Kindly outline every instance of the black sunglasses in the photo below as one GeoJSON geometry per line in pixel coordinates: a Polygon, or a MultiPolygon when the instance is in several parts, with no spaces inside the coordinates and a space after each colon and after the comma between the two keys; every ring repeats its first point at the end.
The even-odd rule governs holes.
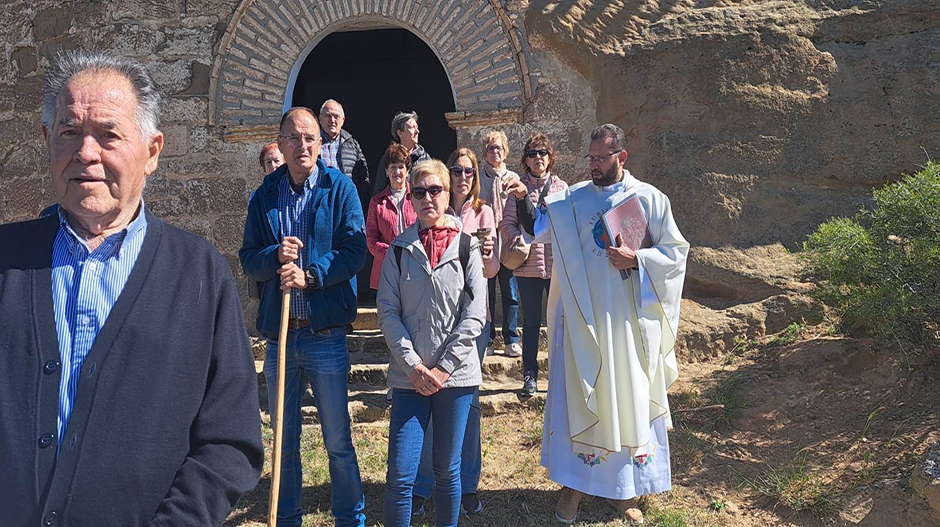
{"type": "Polygon", "coordinates": [[[475,168],[471,167],[451,166],[453,167],[449,167],[449,171],[452,176],[458,177],[464,174],[469,177],[475,176],[475,168]]]}
{"type": "Polygon", "coordinates": [[[541,149],[537,150],[531,150],[527,151],[526,156],[529,158],[535,158],[538,156],[542,157],[546,157],[549,155],[549,151],[546,149],[541,149]]]}
{"type": "Polygon", "coordinates": [[[411,198],[419,200],[423,200],[428,193],[433,199],[440,195],[443,190],[444,192],[444,187],[437,185],[427,187],[413,187],[410,192],[411,198]]]}

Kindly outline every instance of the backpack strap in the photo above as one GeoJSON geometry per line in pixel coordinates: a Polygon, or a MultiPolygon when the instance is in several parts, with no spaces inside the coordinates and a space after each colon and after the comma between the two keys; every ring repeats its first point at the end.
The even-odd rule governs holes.
{"type": "MultiPolygon", "coordinates": [[[[471,248],[472,237],[464,233],[460,233],[459,246],[459,260],[464,278],[464,285],[463,289],[466,293],[472,302],[474,299],[474,294],[466,280],[471,248]]],[[[394,254],[399,268],[401,274],[401,261],[403,248],[398,245],[393,245],[394,254]]]]}
{"type": "Polygon", "coordinates": [[[459,259],[464,278],[464,290],[469,297],[470,301],[474,301],[474,295],[467,282],[467,271],[469,260],[472,240],[469,234],[464,233],[460,233],[459,248],[459,259]]]}

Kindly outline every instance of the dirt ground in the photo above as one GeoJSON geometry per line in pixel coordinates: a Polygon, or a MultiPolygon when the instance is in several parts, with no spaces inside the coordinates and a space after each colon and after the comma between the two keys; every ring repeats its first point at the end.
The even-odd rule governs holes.
{"type": "MultiPolygon", "coordinates": [[[[940,439],[940,374],[936,366],[903,366],[869,341],[813,334],[814,328],[804,328],[777,340],[740,341],[730,353],[709,362],[680,364],[681,379],[670,391],[676,429],[670,434],[674,487],[671,492],[643,499],[647,525],[667,527],[872,526],[937,526],[925,504],[912,497],[908,477],[927,447],[940,439]]],[[[486,507],[481,515],[461,520],[462,525],[556,526],[552,513],[558,489],[539,464],[542,416],[540,410],[524,409],[483,419],[483,471],[479,495],[486,507]]],[[[353,433],[365,486],[367,525],[380,525],[387,443],[387,420],[354,425],[353,433]]],[[[327,464],[318,426],[308,425],[303,434],[305,525],[332,525],[327,464]]],[[[270,482],[268,466],[260,484],[231,515],[226,525],[258,525],[264,523],[270,482]]],[[[623,525],[612,508],[600,499],[583,501],[576,526],[623,525]]],[[[433,513],[422,519],[432,525],[433,513]]]]}

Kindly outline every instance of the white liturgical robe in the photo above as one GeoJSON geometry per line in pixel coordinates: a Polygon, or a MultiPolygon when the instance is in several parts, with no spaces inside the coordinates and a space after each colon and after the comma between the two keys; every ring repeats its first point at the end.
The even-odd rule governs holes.
{"type": "Polygon", "coordinates": [[[682,285],[689,246],[674,223],[668,198],[654,187],[634,179],[626,169],[622,181],[609,187],[598,187],[588,180],[545,198],[546,213],[536,214],[535,242],[552,242],[554,262],[548,305],[550,345],[549,388],[543,435],[542,464],[548,468],[550,479],[589,494],[618,499],[667,490],[671,487],[666,429],[672,426],[666,392],[678,376],[675,348],[682,285]],[[630,272],[626,281],[610,263],[606,251],[607,238],[602,218],[605,212],[636,195],[647,218],[653,246],[636,251],[639,268],[630,272]]]}

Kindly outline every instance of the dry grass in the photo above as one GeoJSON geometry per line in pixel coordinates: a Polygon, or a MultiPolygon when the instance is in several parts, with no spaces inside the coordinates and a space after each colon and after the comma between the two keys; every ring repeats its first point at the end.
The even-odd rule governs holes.
{"type": "Polygon", "coordinates": [[[744,482],[760,494],[776,504],[784,506],[795,512],[807,512],[819,518],[825,518],[833,514],[837,509],[833,487],[822,474],[809,470],[806,463],[808,454],[803,451],[787,464],[780,466],[767,465],[765,470],[755,478],[744,478],[744,482]]]}
{"type": "MultiPolygon", "coordinates": [[[[461,518],[461,525],[528,527],[533,526],[558,527],[553,515],[558,485],[548,480],[546,470],[540,466],[542,413],[535,410],[525,410],[516,413],[484,418],[482,425],[483,472],[481,477],[479,498],[484,502],[484,511],[471,519],[461,518]]],[[[381,506],[386,471],[388,434],[387,423],[353,425],[353,434],[366,496],[366,525],[381,525],[381,506]]],[[[306,510],[304,526],[327,526],[333,524],[330,514],[330,491],[327,461],[318,425],[304,427],[302,438],[302,457],[304,468],[303,504],[306,510]]],[[[706,505],[699,511],[690,512],[684,509],[687,500],[680,499],[681,489],[643,501],[648,517],[647,525],[654,527],[711,527],[716,513],[708,511],[706,505]]],[[[261,484],[242,500],[225,525],[252,526],[263,525],[266,516],[270,478],[270,461],[267,462],[261,484]]],[[[605,500],[588,498],[582,503],[576,525],[602,527],[626,525],[605,500]]],[[[433,525],[433,503],[429,510],[417,525],[433,525]]],[[[271,433],[266,424],[264,432],[266,448],[270,449],[271,433]]]]}

